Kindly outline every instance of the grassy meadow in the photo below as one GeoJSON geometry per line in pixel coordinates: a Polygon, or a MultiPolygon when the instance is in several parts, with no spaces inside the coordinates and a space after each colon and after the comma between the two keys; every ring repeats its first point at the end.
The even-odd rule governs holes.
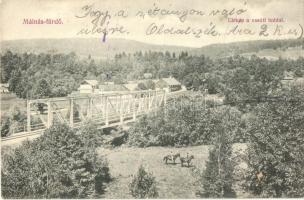
{"type": "MultiPolygon", "coordinates": [[[[196,196],[196,191],[199,189],[197,173],[194,172],[198,169],[200,170],[204,169],[207,159],[208,161],[209,150],[212,146],[203,145],[199,146],[177,148],[171,147],[152,147],[144,148],[122,147],[110,149],[100,148],[98,150],[99,155],[102,155],[106,157],[109,163],[110,171],[113,180],[107,185],[105,193],[101,198],[132,198],[128,186],[132,179],[132,175],[136,173],[141,164],[150,172],[152,172],[156,179],[159,192],[159,198],[200,198],[196,196]],[[162,157],[171,153],[180,153],[183,157],[188,153],[195,156],[191,167],[181,167],[179,159],[176,160],[176,164],[165,164],[162,157]]],[[[244,152],[246,148],[246,144],[234,144],[234,152],[240,151],[244,152]]],[[[236,188],[238,197],[246,197],[246,193],[236,188]]]]}

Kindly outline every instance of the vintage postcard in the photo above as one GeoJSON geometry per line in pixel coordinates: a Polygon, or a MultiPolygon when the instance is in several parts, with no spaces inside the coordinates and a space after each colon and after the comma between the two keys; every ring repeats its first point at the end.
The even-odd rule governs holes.
{"type": "Polygon", "coordinates": [[[1,125],[1,198],[6,199],[147,199],[250,198],[304,198],[304,0],[76,0],[0,0],[1,81],[0,85],[1,125]]]}

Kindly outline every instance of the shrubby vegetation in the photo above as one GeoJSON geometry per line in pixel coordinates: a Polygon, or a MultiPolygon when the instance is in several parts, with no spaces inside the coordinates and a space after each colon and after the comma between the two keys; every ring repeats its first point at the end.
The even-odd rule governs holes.
{"type": "Polygon", "coordinates": [[[9,112],[1,116],[1,137],[4,137],[14,133],[15,132],[19,132],[15,129],[19,129],[22,128],[26,126],[26,116],[25,112],[20,110],[20,108],[16,107],[12,107],[9,112]]]}
{"type": "Polygon", "coordinates": [[[247,179],[247,188],[255,194],[264,197],[304,197],[304,168],[303,170],[304,162],[304,125],[303,121],[304,117],[304,94],[294,88],[289,91],[284,91],[280,101],[262,103],[257,106],[254,112],[254,116],[250,121],[248,130],[250,138],[249,153],[249,164],[251,171],[247,179]]]}
{"type": "Polygon", "coordinates": [[[272,62],[265,59],[261,59],[253,57],[251,61],[240,64],[243,67],[238,67],[234,69],[234,72],[230,74],[228,72],[225,76],[226,88],[224,91],[225,97],[225,102],[236,102],[244,100],[259,100],[264,97],[268,96],[272,93],[277,90],[281,87],[281,81],[284,77],[284,67],[283,63],[278,63],[283,61],[272,62]]]}
{"type": "Polygon", "coordinates": [[[234,142],[245,141],[244,123],[241,118],[242,114],[236,109],[223,106],[215,107],[210,107],[210,105],[206,105],[206,110],[200,99],[194,96],[179,97],[176,101],[170,103],[166,106],[166,110],[158,111],[154,116],[153,114],[140,118],[130,130],[128,144],[141,147],[148,146],[185,146],[190,145],[213,144],[216,138],[225,127],[225,131],[229,132],[231,138],[234,138],[234,142]],[[227,124],[222,123],[224,119],[228,120],[227,124]]]}
{"type": "Polygon", "coordinates": [[[174,103],[170,102],[165,111],[159,111],[157,114],[143,117],[131,128],[129,138],[129,144],[142,147],[147,146],[173,146],[207,144],[214,144],[214,149],[210,151],[209,160],[201,178],[202,189],[197,193],[203,197],[227,197],[235,194],[232,189],[233,177],[233,163],[231,163],[231,144],[235,142],[248,142],[249,145],[248,156],[249,171],[245,186],[249,191],[256,195],[263,197],[303,197],[304,176],[303,163],[304,150],[303,146],[304,136],[304,128],[303,123],[304,115],[303,92],[300,87],[294,87],[290,88],[281,88],[272,93],[273,98],[265,99],[260,102],[256,101],[250,104],[251,109],[243,109],[241,113],[236,107],[228,106],[213,107],[211,103],[206,109],[202,106],[198,106],[197,102],[194,97],[182,97],[174,103]]]}
{"type": "Polygon", "coordinates": [[[97,124],[88,120],[84,122],[85,124],[86,125],[81,127],[77,130],[77,134],[81,135],[81,137],[85,144],[85,146],[90,147],[93,149],[95,149],[99,146],[103,145],[104,143],[104,137],[103,137],[105,134],[103,129],[99,129],[97,124]]]}
{"type": "Polygon", "coordinates": [[[1,168],[1,180],[2,196],[5,198],[83,198],[94,197],[103,192],[104,183],[110,180],[109,169],[107,163],[103,158],[97,157],[94,146],[92,141],[88,141],[84,136],[92,131],[90,128],[84,129],[81,134],[77,133],[69,128],[65,125],[55,125],[49,129],[40,137],[36,140],[32,142],[27,141],[20,146],[13,150],[11,154],[5,156],[3,160],[5,168],[1,168]]]}
{"type": "MultiPolygon", "coordinates": [[[[1,116],[1,137],[5,137],[18,132],[26,131],[27,121],[26,111],[23,109],[17,106],[14,106],[10,108],[10,109],[7,113],[3,113],[1,116]]],[[[42,123],[41,119],[35,116],[32,116],[31,120],[31,124],[40,124],[42,123]]],[[[34,130],[38,127],[35,127],[31,129],[34,130]]]]}
{"type": "Polygon", "coordinates": [[[158,190],[157,190],[155,178],[152,173],[148,173],[142,165],[138,168],[138,170],[137,174],[134,175],[132,180],[130,184],[129,183],[129,188],[132,196],[136,198],[142,198],[140,199],[147,198],[154,198],[158,197],[158,190]]]}

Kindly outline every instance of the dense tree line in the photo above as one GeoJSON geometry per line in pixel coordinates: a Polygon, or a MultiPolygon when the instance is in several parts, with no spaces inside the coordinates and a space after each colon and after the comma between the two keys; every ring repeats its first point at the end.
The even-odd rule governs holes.
{"type": "Polygon", "coordinates": [[[302,37],[301,39],[297,39],[277,40],[262,40],[254,41],[236,42],[225,44],[213,44],[203,47],[195,52],[196,55],[203,54],[209,56],[213,58],[220,58],[229,56],[233,55],[237,55],[245,53],[250,53],[273,49],[274,50],[281,50],[285,51],[289,48],[297,48],[302,49],[304,48],[303,43],[304,41],[302,37]]]}
{"type": "Polygon", "coordinates": [[[242,113],[236,109],[228,106],[223,106],[213,107],[212,103],[206,105],[206,109],[204,109],[203,100],[200,96],[192,95],[187,95],[167,104],[166,110],[161,110],[154,114],[142,117],[130,130],[128,143],[133,146],[145,147],[148,146],[182,146],[208,144],[215,144],[217,136],[224,131],[228,132],[233,142],[244,142],[246,137],[243,129],[245,121],[241,120],[242,113]],[[223,123],[224,119],[228,123],[223,123]]]}
{"type": "Polygon", "coordinates": [[[9,90],[17,94],[18,97],[25,98],[32,98],[55,97],[65,96],[77,89],[83,79],[96,79],[100,81],[113,81],[117,83],[124,83],[129,80],[142,79],[145,73],[151,73],[154,78],[173,76],[183,83],[189,90],[202,91],[208,89],[209,93],[214,94],[218,93],[225,94],[228,100],[235,100],[239,98],[250,98],[265,95],[277,88],[286,71],[294,73],[295,76],[303,76],[304,70],[304,58],[300,58],[296,60],[290,60],[280,59],[276,61],[271,61],[253,56],[249,59],[238,56],[214,60],[204,56],[194,56],[190,55],[186,52],[181,52],[178,56],[174,53],[164,52],[137,52],[131,55],[123,53],[117,54],[113,60],[100,60],[96,61],[90,57],[80,59],[75,53],[65,54],[16,54],[8,51],[1,56],[2,71],[1,78],[1,83],[10,82],[9,90]]]}
{"type": "Polygon", "coordinates": [[[77,88],[77,81],[80,81],[87,72],[82,68],[81,63],[76,61],[76,55],[72,53],[67,55],[59,54],[58,55],[42,54],[37,55],[25,53],[21,55],[13,53],[9,51],[1,56],[2,69],[1,82],[9,82],[9,90],[15,93],[18,97],[25,98],[36,98],[58,96],[65,96],[73,90],[77,88]]]}
{"type": "Polygon", "coordinates": [[[91,136],[96,134],[96,127],[89,125],[83,128],[78,132],[65,125],[58,124],[45,131],[43,135],[36,140],[31,142],[27,141],[7,154],[3,155],[1,173],[1,189],[3,198],[94,198],[103,193],[104,184],[110,180],[109,169],[106,160],[101,157],[97,157],[96,148],[97,144],[95,138],[91,136]]]}
{"type": "Polygon", "coordinates": [[[263,197],[304,197],[304,168],[303,170],[304,162],[304,126],[303,122],[304,116],[304,102],[303,104],[304,94],[298,90],[293,88],[281,93],[281,98],[271,102],[260,103],[253,112],[254,113],[248,124],[249,148],[249,165],[251,170],[247,177],[247,183],[246,187],[256,195],[263,197]]]}

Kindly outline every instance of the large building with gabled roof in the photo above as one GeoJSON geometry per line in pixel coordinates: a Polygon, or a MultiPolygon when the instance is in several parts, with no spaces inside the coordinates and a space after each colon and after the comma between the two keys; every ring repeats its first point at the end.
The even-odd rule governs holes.
{"type": "Polygon", "coordinates": [[[172,92],[177,91],[182,89],[182,84],[173,77],[168,77],[170,78],[162,78],[158,81],[156,83],[156,87],[158,88],[167,90],[168,92],[172,92]]]}

